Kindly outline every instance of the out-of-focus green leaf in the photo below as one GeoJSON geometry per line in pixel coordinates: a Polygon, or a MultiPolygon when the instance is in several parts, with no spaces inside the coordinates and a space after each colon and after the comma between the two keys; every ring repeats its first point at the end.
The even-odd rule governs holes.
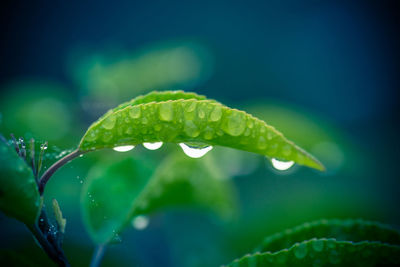
{"type": "Polygon", "coordinates": [[[150,163],[142,159],[134,159],[130,157],[123,160],[114,160],[100,163],[91,169],[85,182],[81,198],[83,218],[87,229],[90,235],[95,242],[99,244],[109,243],[120,231],[129,220],[132,207],[135,202],[147,183],[153,171],[150,163]]]}
{"type": "Polygon", "coordinates": [[[266,238],[261,246],[256,250],[262,252],[267,251],[274,252],[292,246],[294,243],[299,242],[313,238],[334,238],[337,240],[358,242],[361,241],[379,241],[385,243],[396,245],[400,245],[400,232],[387,225],[375,222],[360,220],[361,219],[355,220],[350,219],[346,220],[331,219],[333,220],[321,220],[303,224],[294,228],[275,234],[266,238]]]}
{"type": "MultiPolygon", "coordinates": [[[[165,100],[169,97],[173,100],[137,104],[133,100],[108,113],[92,124],[82,139],[78,149],[82,152],[125,145],[136,145],[145,142],[169,142],[173,143],[196,142],[209,145],[219,145],[256,153],[283,160],[296,162],[296,163],[320,170],[324,170],[323,165],[312,156],[287,139],[278,131],[264,122],[242,111],[230,108],[212,100],[182,99],[176,100],[176,92],[168,92],[160,93],[154,92],[151,96],[157,100],[156,94],[162,94],[165,100]]],[[[185,93],[180,93],[185,96],[185,93]]]]}
{"type": "Polygon", "coordinates": [[[106,52],[102,52],[95,54],[91,51],[82,51],[80,54],[76,53],[74,61],[71,65],[71,70],[72,74],[82,89],[82,93],[90,99],[117,103],[123,99],[129,98],[140,93],[147,92],[156,88],[164,89],[171,88],[181,88],[194,87],[209,77],[212,70],[213,61],[210,54],[204,46],[198,43],[192,42],[176,42],[162,43],[148,46],[134,52],[114,51],[114,53],[106,52]]]}
{"type": "Polygon", "coordinates": [[[203,209],[212,211],[224,218],[228,218],[235,213],[235,195],[232,183],[218,168],[215,164],[212,155],[208,155],[202,158],[196,159],[190,158],[181,153],[174,153],[164,160],[161,165],[157,168],[151,180],[139,197],[137,202],[132,210],[131,217],[143,214],[150,214],[170,206],[180,206],[197,207],[203,209]]]}
{"type": "Polygon", "coordinates": [[[230,216],[234,211],[233,188],[229,181],[219,172],[209,159],[190,159],[179,153],[169,157],[159,166],[151,178],[151,170],[145,161],[128,158],[120,162],[108,163],[102,163],[94,168],[89,174],[82,194],[83,216],[87,227],[91,236],[96,243],[101,244],[111,242],[133,218],[139,215],[147,215],[169,207],[180,206],[191,206],[211,210],[222,216],[230,216]]]}
{"type": "Polygon", "coordinates": [[[64,143],[69,141],[73,126],[78,124],[72,124],[72,118],[73,106],[71,106],[72,99],[65,93],[65,88],[55,83],[32,80],[13,83],[1,88],[0,99],[0,112],[3,116],[3,122],[0,126],[3,132],[8,133],[13,133],[17,136],[25,136],[34,137],[39,140],[56,141],[62,140],[64,143]]]}
{"type": "Polygon", "coordinates": [[[7,216],[13,217],[23,222],[27,225],[30,226],[34,224],[39,214],[41,201],[40,198],[37,185],[31,169],[27,165],[23,159],[19,157],[14,148],[11,147],[0,139],[0,210],[4,212],[7,216]]]}
{"type": "Polygon", "coordinates": [[[374,242],[364,241],[360,242],[340,241],[333,239],[314,239],[295,244],[289,248],[272,253],[273,252],[256,253],[252,255],[247,255],[232,262],[227,266],[236,267],[276,266],[369,266],[396,265],[400,264],[400,246],[381,243],[382,242],[374,242]]]}

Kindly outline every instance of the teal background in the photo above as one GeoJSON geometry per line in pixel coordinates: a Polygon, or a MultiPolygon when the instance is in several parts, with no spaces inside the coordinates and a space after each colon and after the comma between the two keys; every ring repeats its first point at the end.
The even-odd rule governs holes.
{"type": "MultiPolygon", "coordinates": [[[[212,215],[191,209],[170,209],[151,216],[149,226],[143,231],[128,229],[122,236],[122,242],[109,248],[102,266],[218,266],[251,251],[260,243],[264,236],[307,221],[323,218],[364,218],[400,226],[399,206],[400,184],[397,174],[399,153],[397,109],[399,82],[399,7],[397,1],[270,1],[203,1],[196,3],[173,1],[95,1],[6,1],[0,10],[0,130],[7,138],[10,133],[27,138],[34,136],[37,142],[48,140],[47,167],[62,151],[74,149],[89,125],[109,108],[151,90],[183,89],[196,92],[256,115],[280,130],[291,139],[318,157],[327,166],[327,172],[322,173],[296,166],[285,172],[276,172],[266,159],[251,154],[214,149],[221,161],[220,165],[232,178],[238,192],[239,216],[229,222],[222,222],[212,215]]],[[[62,168],[53,178],[46,189],[46,202],[56,196],[67,220],[65,251],[74,266],[87,266],[94,246],[83,226],[80,210],[80,191],[86,174],[98,158],[112,157],[113,151],[101,151],[78,159],[62,168]]],[[[0,214],[0,247],[30,254],[38,263],[46,260],[23,225],[0,214]]],[[[154,152],[136,148],[126,156],[138,153],[159,162],[176,147],[170,145],[154,152]]]]}

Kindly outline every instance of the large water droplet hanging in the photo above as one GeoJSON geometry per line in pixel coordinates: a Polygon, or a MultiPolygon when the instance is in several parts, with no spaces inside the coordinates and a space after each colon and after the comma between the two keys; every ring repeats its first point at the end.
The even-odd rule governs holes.
{"type": "Polygon", "coordinates": [[[212,146],[198,147],[190,146],[184,143],[179,143],[180,146],[186,155],[192,158],[199,158],[203,156],[213,148],[212,146]]]}
{"type": "Polygon", "coordinates": [[[121,146],[115,147],[112,149],[118,152],[126,152],[131,150],[135,147],[132,145],[127,145],[125,146],[121,146]]]}
{"type": "Polygon", "coordinates": [[[272,164],[275,169],[283,171],[288,169],[294,165],[294,162],[292,161],[280,161],[274,158],[272,158],[271,161],[272,164]]]}
{"type": "Polygon", "coordinates": [[[149,220],[147,216],[141,216],[143,215],[135,217],[132,221],[132,226],[137,230],[143,230],[148,226],[149,222],[149,220]]]}
{"type": "Polygon", "coordinates": [[[144,142],[143,145],[146,148],[150,150],[156,150],[160,148],[163,144],[163,142],[156,142],[152,143],[148,142],[144,142]]]}

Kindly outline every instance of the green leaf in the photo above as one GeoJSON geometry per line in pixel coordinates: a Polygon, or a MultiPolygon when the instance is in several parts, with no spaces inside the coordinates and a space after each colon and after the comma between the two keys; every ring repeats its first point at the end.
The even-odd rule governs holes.
{"type": "Polygon", "coordinates": [[[355,243],[347,241],[338,241],[334,239],[314,239],[295,244],[288,249],[284,249],[274,253],[268,252],[260,253],[258,252],[252,255],[247,255],[232,262],[227,266],[236,267],[242,267],[249,266],[253,267],[262,266],[375,266],[388,264],[393,265],[400,264],[400,246],[386,244],[379,242],[374,242],[364,241],[355,243]]]}
{"type": "Polygon", "coordinates": [[[117,235],[120,230],[129,220],[129,214],[133,203],[144,188],[152,173],[152,166],[149,162],[142,159],[134,159],[130,157],[122,160],[110,160],[99,163],[91,169],[85,182],[81,197],[83,218],[90,235],[97,244],[101,244],[109,242],[117,235]]]}
{"type": "Polygon", "coordinates": [[[174,143],[195,142],[210,145],[217,145],[229,147],[260,154],[280,160],[293,161],[299,164],[320,170],[324,170],[323,165],[312,156],[287,139],[279,132],[264,122],[242,111],[232,109],[213,100],[203,100],[203,97],[183,92],[154,92],[149,95],[137,98],[110,111],[90,126],[80,143],[79,150],[83,152],[105,148],[127,145],[136,145],[145,142],[167,142],[174,143]]]}
{"type": "Polygon", "coordinates": [[[41,203],[37,185],[31,169],[22,158],[20,158],[14,149],[4,142],[0,140],[0,210],[7,215],[23,222],[27,225],[30,226],[34,224],[39,214],[41,203]]]}
{"type": "Polygon", "coordinates": [[[110,242],[138,215],[147,215],[172,206],[192,206],[212,210],[223,216],[228,216],[232,214],[234,204],[233,195],[233,188],[229,181],[212,165],[212,161],[207,157],[200,159],[190,159],[180,153],[169,156],[159,167],[153,175],[148,162],[138,159],[128,158],[122,161],[110,163],[102,163],[94,168],[89,174],[82,193],[82,203],[83,215],[86,226],[93,240],[100,245],[110,242]]]}
{"type": "Polygon", "coordinates": [[[355,220],[350,219],[346,220],[331,219],[333,220],[321,220],[303,224],[294,228],[275,234],[266,238],[261,246],[256,251],[267,251],[274,252],[292,246],[294,243],[299,242],[313,238],[334,238],[337,240],[358,242],[361,241],[379,241],[385,243],[396,245],[400,245],[400,232],[387,225],[375,222],[360,220],[361,219],[355,220]]]}

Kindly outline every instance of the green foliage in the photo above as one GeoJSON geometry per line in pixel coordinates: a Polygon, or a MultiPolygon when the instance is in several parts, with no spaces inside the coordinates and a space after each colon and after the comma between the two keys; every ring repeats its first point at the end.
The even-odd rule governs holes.
{"type": "Polygon", "coordinates": [[[289,247],[295,243],[314,238],[334,238],[337,240],[358,242],[367,240],[370,241],[378,241],[391,244],[400,245],[400,232],[387,225],[375,222],[360,220],[351,220],[353,219],[343,220],[334,219],[330,220],[321,220],[303,224],[294,228],[285,230],[284,232],[277,233],[266,238],[261,246],[256,251],[277,251],[289,247]]]}
{"type": "Polygon", "coordinates": [[[135,217],[139,215],[147,215],[172,206],[191,206],[211,210],[224,217],[232,215],[234,202],[232,185],[216,168],[208,157],[200,159],[191,159],[180,153],[170,155],[153,173],[153,165],[141,159],[128,158],[121,161],[102,163],[94,167],[89,174],[82,193],[82,204],[84,221],[92,238],[96,243],[101,244],[112,242],[123,229],[135,217]]]}
{"type": "Polygon", "coordinates": [[[32,226],[37,219],[40,210],[41,202],[36,182],[31,168],[27,165],[23,159],[19,157],[15,149],[11,147],[0,139],[0,142],[0,210],[2,211],[7,215],[15,218],[23,222],[28,226],[32,226]]]}
{"type": "Polygon", "coordinates": [[[137,199],[140,193],[144,188],[152,172],[152,166],[149,162],[142,159],[134,159],[130,157],[120,161],[114,160],[104,162],[100,162],[91,169],[85,182],[81,197],[83,218],[87,229],[93,240],[99,244],[106,243],[112,240],[124,225],[129,221],[131,211],[133,204],[137,199]]]}
{"type": "Polygon", "coordinates": [[[227,266],[236,267],[242,267],[249,266],[253,267],[262,266],[373,266],[389,264],[394,265],[400,264],[400,246],[386,244],[378,242],[361,241],[363,242],[338,241],[334,239],[314,239],[295,244],[288,249],[284,249],[274,253],[270,252],[258,253],[251,255],[247,255],[240,259],[234,261],[227,266]]]}
{"type": "Polygon", "coordinates": [[[136,145],[145,142],[169,142],[173,143],[192,142],[210,145],[219,145],[256,153],[283,160],[291,161],[320,170],[324,169],[323,165],[306,152],[287,139],[279,132],[264,122],[244,112],[227,107],[213,100],[198,100],[203,97],[194,97],[184,92],[165,92],[161,93],[155,92],[141,98],[137,104],[135,99],[118,107],[114,110],[110,111],[96,122],[92,124],[82,139],[79,148],[81,152],[126,145],[136,145]]]}
{"type": "Polygon", "coordinates": [[[229,266],[279,266],[283,265],[288,266],[373,266],[385,264],[400,264],[400,232],[387,225],[375,222],[360,220],[342,220],[335,219],[331,220],[320,220],[298,226],[273,235],[266,238],[261,246],[257,248],[254,254],[245,256],[232,262],[229,266]]]}

